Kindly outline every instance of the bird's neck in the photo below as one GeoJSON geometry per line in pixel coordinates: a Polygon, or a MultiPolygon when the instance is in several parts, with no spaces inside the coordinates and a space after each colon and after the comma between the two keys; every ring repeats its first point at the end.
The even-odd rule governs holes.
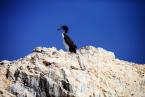
{"type": "Polygon", "coordinates": [[[66,35],[67,33],[65,31],[61,34],[66,35]]]}
{"type": "Polygon", "coordinates": [[[62,34],[63,39],[66,33],[64,31],[62,34]]]}
{"type": "Polygon", "coordinates": [[[67,34],[68,30],[64,30],[63,33],[67,34]]]}

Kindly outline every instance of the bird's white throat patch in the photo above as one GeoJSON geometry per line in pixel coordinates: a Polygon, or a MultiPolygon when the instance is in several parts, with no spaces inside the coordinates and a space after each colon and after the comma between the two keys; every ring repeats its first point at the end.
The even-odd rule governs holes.
{"type": "Polygon", "coordinates": [[[63,43],[66,50],[69,51],[69,47],[67,43],[65,42],[64,37],[64,31],[62,34],[63,43]]]}

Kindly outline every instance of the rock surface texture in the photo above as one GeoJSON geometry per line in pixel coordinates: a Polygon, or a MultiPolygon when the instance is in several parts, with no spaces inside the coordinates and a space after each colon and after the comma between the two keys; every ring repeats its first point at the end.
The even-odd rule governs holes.
{"type": "Polygon", "coordinates": [[[145,97],[145,65],[141,65],[120,60],[115,58],[115,55],[111,52],[105,50],[101,48],[96,48],[91,46],[87,46],[77,50],[77,54],[66,52],[62,50],[58,50],[55,48],[50,48],[38,47],[34,49],[32,53],[25,57],[14,61],[0,61],[0,97],[145,97]]]}

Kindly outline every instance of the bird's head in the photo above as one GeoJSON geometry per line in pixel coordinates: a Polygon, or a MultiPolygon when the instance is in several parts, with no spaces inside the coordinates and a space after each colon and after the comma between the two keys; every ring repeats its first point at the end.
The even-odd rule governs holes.
{"type": "Polygon", "coordinates": [[[67,26],[65,25],[63,25],[59,28],[57,29],[65,33],[68,33],[68,29],[69,30],[67,26]]]}

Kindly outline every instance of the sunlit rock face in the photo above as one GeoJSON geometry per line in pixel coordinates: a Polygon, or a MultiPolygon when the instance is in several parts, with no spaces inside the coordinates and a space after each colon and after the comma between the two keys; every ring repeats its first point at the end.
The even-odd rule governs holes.
{"type": "Polygon", "coordinates": [[[105,50],[101,48],[96,48],[92,46],[87,46],[77,50],[76,55],[75,53],[65,52],[62,50],[58,51],[55,47],[51,48],[39,47],[35,48],[32,53],[25,57],[18,60],[12,61],[0,61],[0,97],[145,97],[145,65],[137,64],[117,59],[113,53],[105,50]]]}

